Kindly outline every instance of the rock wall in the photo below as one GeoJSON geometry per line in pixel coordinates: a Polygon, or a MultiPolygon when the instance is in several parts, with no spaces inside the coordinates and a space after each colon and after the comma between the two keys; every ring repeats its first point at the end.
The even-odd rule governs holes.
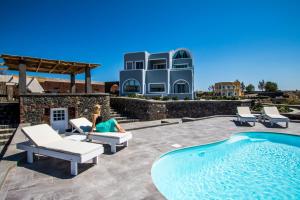
{"type": "Polygon", "coordinates": [[[7,103],[0,103],[0,125],[15,125],[19,123],[19,104],[18,102],[14,103],[10,102],[5,102],[7,103]]]}
{"type": "Polygon", "coordinates": [[[68,108],[69,119],[81,117],[85,117],[90,120],[93,112],[93,108],[96,103],[102,105],[102,114],[104,119],[108,119],[110,114],[110,98],[108,94],[101,94],[28,94],[20,96],[20,123],[28,123],[35,124],[46,123],[50,124],[50,108],[68,108]]]}
{"type": "Polygon", "coordinates": [[[220,101],[211,100],[203,101],[198,100],[184,101],[160,101],[139,99],[123,97],[111,97],[110,103],[112,107],[122,114],[123,114],[132,118],[137,118],[141,120],[157,120],[167,118],[177,118],[190,117],[195,118],[216,115],[235,115],[237,106],[250,106],[252,101],[246,100],[240,100],[230,101],[226,100],[220,101]]]}

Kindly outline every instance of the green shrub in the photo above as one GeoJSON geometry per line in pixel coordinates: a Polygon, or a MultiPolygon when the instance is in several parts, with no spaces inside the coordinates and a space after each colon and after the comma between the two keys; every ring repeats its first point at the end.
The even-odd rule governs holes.
{"type": "Polygon", "coordinates": [[[190,98],[189,97],[185,97],[184,100],[190,100],[190,98]]]}
{"type": "Polygon", "coordinates": [[[172,100],[178,100],[178,98],[179,97],[176,96],[172,97],[172,100]]]}
{"type": "Polygon", "coordinates": [[[165,96],[161,99],[164,101],[168,101],[170,98],[171,97],[165,96]]]}
{"type": "Polygon", "coordinates": [[[161,100],[161,97],[159,96],[155,96],[153,97],[152,98],[152,99],[157,100],[161,100]]]}
{"type": "Polygon", "coordinates": [[[288,106],[282,105],[281,106],[277,106],[277,107],[279,111],[279,112],[283,113],[287,113],[292,111],[288,106]]]}
{"type": "Polygon", "coordinates": [[[128,94],[128,97],[133,98],[137,98],[137,94],[133,93],[132,94],[128,94]]]}
{"type": "Polygon", "coordinates": [[[263,105],[260,103],[255,103],[251,108],[251,110],[259,112],[262,111],[263,105]]]}

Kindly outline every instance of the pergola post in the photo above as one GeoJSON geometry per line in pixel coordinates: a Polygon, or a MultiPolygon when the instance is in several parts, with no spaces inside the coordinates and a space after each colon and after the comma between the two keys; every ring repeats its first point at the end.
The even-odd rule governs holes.
{"type": "Polygon", "coordinates": [[[90,68],[91,67],[86,67],[85,70],[85,92],[88,93],[92,93],[91,77],[90,68]]]}
{"type": "Polygon", "coordinates": [[[76,74],[72,73],[70,75],[70,92],[72,93],[76,93],[76,86],[75,79],[75,75],[76,74]]]}
{"type": "Polygon", "coordinates": [[[22,64],[19,64],[19,95],[25,94],[27,93],[26,80],[26,65],[24,63],[20,63],[22,64]]]}

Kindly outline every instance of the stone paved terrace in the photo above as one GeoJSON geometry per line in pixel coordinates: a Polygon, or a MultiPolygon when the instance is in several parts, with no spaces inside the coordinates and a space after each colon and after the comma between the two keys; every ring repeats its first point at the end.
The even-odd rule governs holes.
{"type": "Polygon", "coordinates": [[[290,123],[290,127],[286,129],[279,126],[271,128],[258,122],[255,127],[243,126],[238,126],[231,120],[235,119],[231,117],[219,117],[179,124],[137,130],[132,132],[134,137],[128,148],[122,149],[113,155],[107,154],[101,155],[99,164],[95,166],[88,164],[83,164],[79,165],[79,175],[75,177],[69,176],[69,164],[68,162],[46,157],[40,157],[36,159],[34,164],[21,163],[10,171],[0,192],[0,199],[128,199],[132,200],[137,199],[164,199],[156,189],[152,182],[150,173],[152,164],[161,154],[174,149],[173,144],[179,144],[184,147],[187,146],[204,144],[226,139],[232,134],[245,131],[261,131],[291,133],[300,135],[300,123],[290,123]]]}

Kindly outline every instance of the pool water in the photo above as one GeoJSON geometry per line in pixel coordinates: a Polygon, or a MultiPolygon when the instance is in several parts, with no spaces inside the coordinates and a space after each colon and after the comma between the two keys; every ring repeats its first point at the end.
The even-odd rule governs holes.
{"type": "Polygon", "coordinates": [[[162,156],[153,164],[151,172],[152,178],[155,185],[162,194],[168,199],[176,200],[193,199],[290,199],[300,199],[300,137],[296,136],[273,133],[268,133],[252,132],[250,133],[241,133],[233,136],[229,139],[225,141],[207,145],[181,149],[170,152],[162,156]]]}

